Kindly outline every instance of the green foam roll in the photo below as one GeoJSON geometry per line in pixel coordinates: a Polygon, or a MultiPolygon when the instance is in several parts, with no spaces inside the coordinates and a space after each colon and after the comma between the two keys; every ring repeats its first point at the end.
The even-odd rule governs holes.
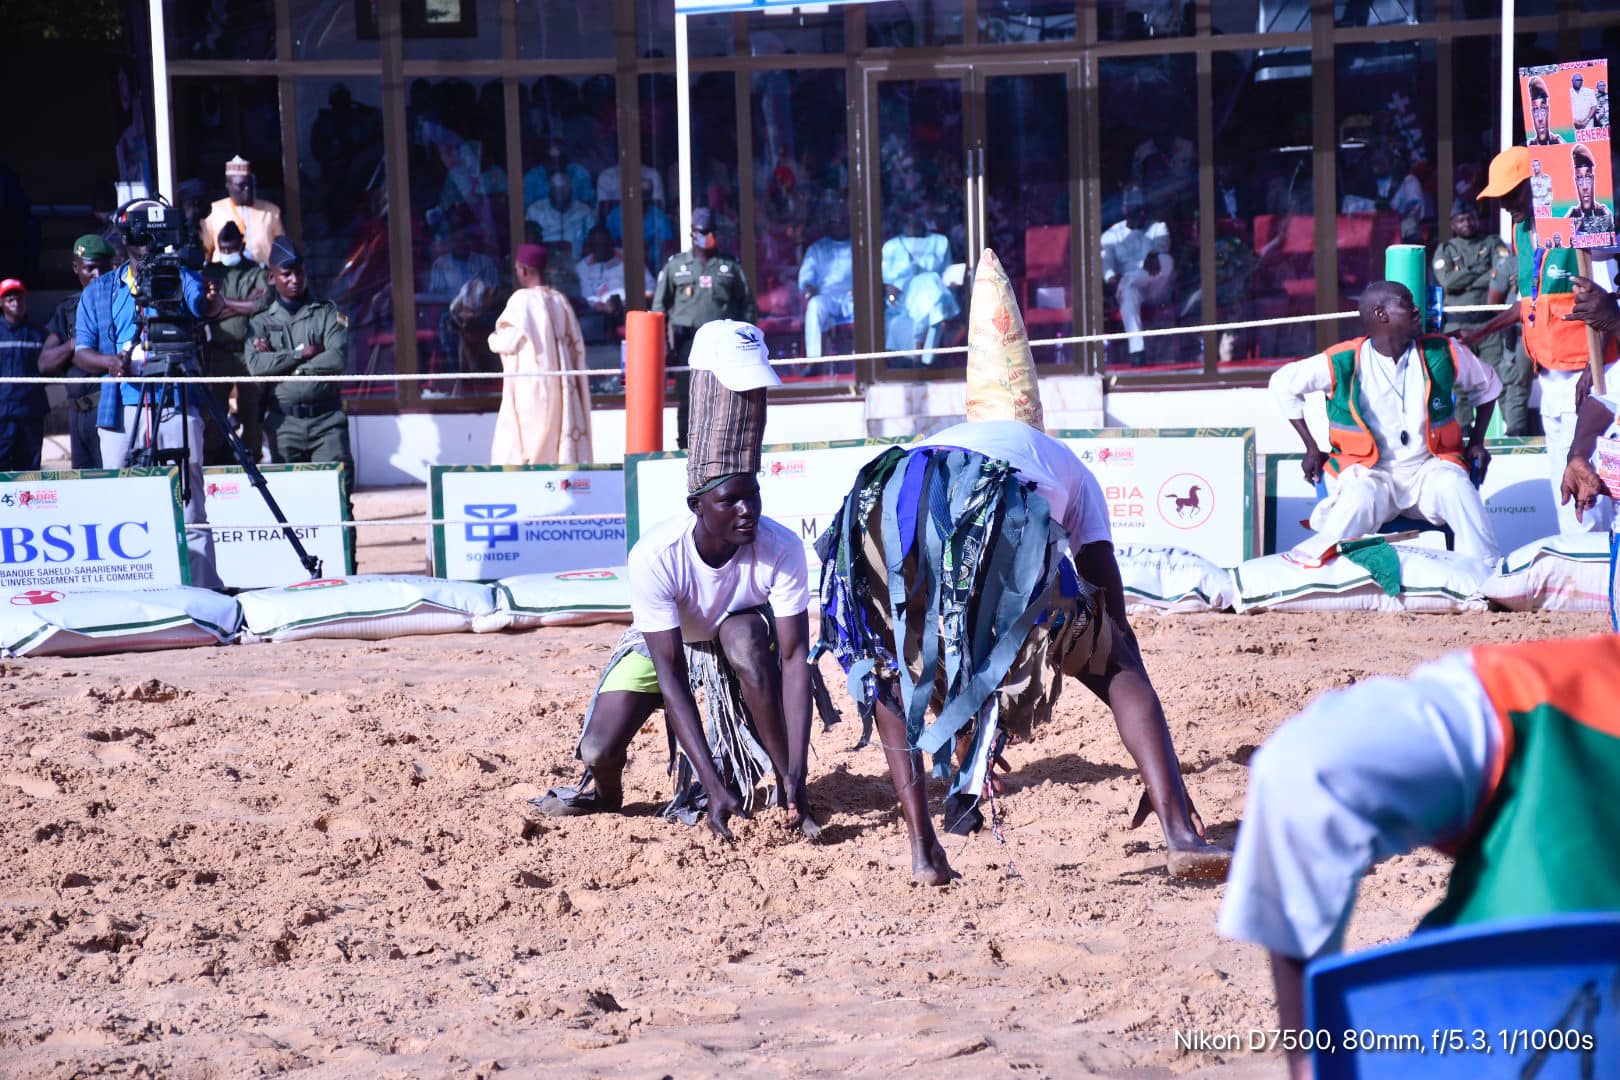
{"type": "Polygon", "coordinates": [[[1411,292],[1418,311],[1421,325],[1427,325],[1428,273],[1428,262],[1424,246],[1408,244],[1394,244],[1386,249],[1385,276],[1387,280],[1404,285],[1411,292]]]}

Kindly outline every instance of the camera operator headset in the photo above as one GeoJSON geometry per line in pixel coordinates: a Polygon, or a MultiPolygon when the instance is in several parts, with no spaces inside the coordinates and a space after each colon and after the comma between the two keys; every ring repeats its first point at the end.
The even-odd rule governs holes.
{"type": "MultiPolygon", "coordinates": [[[[178,295],[171,298],[177,315],[188,320],[213,316],[220,301],[209,299],[203,278],[193,269],[179,265],[178,251],[188,244],[183,215],[159,199],[136,199],[119,207],[114,220],[127,248],[128,261],[112,273],[97,278],[83,292],[78,307],[74,361],[83,370],[105,372],[110,379],[141,374],[147,350],[142,331],[154,310],[152,299],[139,295],[148,257],[162,258],[178,285],[178,295]]],[[[102,458],[105,468],[126,468],[133,452],[183,446],[189,447],[186,469],[190,497],[183,508],[186,524],[206,524],[201,467],[205,424],[194,403],[182,410],[180,388],[170,385],[115,382],[103,388],[98,415],[102,458]],[[144,386],[151,408],[142,408],[144,386]]],[[[214,588],[221,584],[214,566],[211,532],[206,529],[186,529],[192,585],[214,588]]]]}

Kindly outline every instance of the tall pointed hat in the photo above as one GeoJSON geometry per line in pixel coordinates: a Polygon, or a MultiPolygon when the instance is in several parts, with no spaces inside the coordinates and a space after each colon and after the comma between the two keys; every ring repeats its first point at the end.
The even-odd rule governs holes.
{"type": "Polygon", "coordinates": [[[1033,356],[1024,323],[1006,271],[992,250],[986,248],[977,265],[973,284],[969,316],[968,339],[966,414],[968,421],[1019,420],[1041,431],[1045,427],[1033,356]]]}

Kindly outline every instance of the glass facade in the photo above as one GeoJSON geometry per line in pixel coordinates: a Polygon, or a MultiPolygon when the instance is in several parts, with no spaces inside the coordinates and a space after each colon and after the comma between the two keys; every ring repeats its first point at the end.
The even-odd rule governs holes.
{"type": "MultiPolygon", "coordinates": [[[[689,20],[693,195],[752,284],[773,355],[801,362],[785,371],[789,394],[844,394],[868,380],[958,378],[974,261],[989,246],[1009,272],[1042,367],[1115,376],[1115,387],[1244,383],[1341,335],[1342,325],[1302,317],[1352,307],[1393,242],[1437,243],[1448,237],[1451,201],[1478,191],[1498,138],[1498,4],[1461,0],[886,0],[866,4],[710,15],[689,20]],[[1188,335],[1154,335],[1160,329],[1258,319],[1276,324],[1188,335]],[[837,357],[886,349],[904,355],[854,363],[837,357]],[[1073,335],[1107,335],[1105,342],[1041,344],[1073,335]]],[[[486,325],[512,286],[512,248],[528,239],[547,247],[549,279],[579,311],[598,396],[619,393],[625,310],[646,307],[654,275],[681,248],[673,12],[668,0],[399,0],[203,0],[167,5],[175,174],[195,202],[221,198],[223,161],[238,152],[254,162],[261,196],[281,205],[287,229],[309,249],[315,285],[349,312],[354,372],[471,374],[492,369],[486,325]]],[[[1517,0],[1516,61],[1526,64],[1620,52],[1620,8],[1593,0],[1517,0]]],[[[355,408],[490,410],[497,383],[457,378],[350,387],[355,408]]]]}

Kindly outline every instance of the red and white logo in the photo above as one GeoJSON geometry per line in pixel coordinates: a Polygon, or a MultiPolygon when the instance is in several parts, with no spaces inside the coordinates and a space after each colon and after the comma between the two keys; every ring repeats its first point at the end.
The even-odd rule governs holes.
{"type": "Polygon", "coordinates": [[[592,489],[589,477],[572,477],[561,480],[559,486],[563,491],[588,492],[592,489]]]}
{"type": "Polygon", "coordinates": [[[298,590],[304,590],[339,587],[347,584],[346,580],[341,578],[333,579],[316,579],[292,585],[287,587],[289,591],[298,590]]]}
{"type": "Polygon", "coordinates": [[[1134,463],[1134,448],[1116,448],[1104,447],[1098,451],[1098,459],[1100,464],[1117,466],[1134,463]]]}
{"type": "Polygon", "coordinates": [[[58,591],[42,589],[34,589],[10,596],[10,604],[17,606],[38,606],[56,603],[66,599],[66,594],[58,591]]]}
{"type": "Polygon", "coordinates": [[[772,462],[768,468],[769,475],[774,478],[779,477],[805,475],[806,467],[804,460],[778,460],[772,462]]]}
{"type": "Polygon", "coordinates": [[[209,483],[206,488],[207,497],[222,499],[235,499],[239,497],[240,491],[240,484],[235,481],[215,481],[209,483]]]}
{"type": "Polygon", "coordinates": [[[18,497],[19,505],[23,508],[43,508],[56,506],[58,502],[58,492],[54,489],[38,489],[34,490],[23,490],[18,497]]]}
{"type": "Polygon", "coordinates": [[[617,579],[617,575],[612,570],[585,570],[583,571],[566,572],[557,574],[557,581],[600,581],[617,579]]]}

